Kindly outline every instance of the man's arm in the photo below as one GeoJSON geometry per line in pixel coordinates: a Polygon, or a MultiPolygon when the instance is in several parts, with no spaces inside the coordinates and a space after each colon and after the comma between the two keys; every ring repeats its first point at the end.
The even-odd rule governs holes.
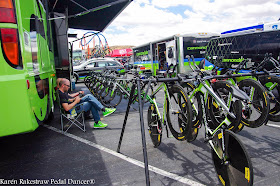
{"type": "Polygon", "coordinates": [[[84,94],[84,91],[80,91],[72,94],[68,94],[69,96],[74,97],[78,96],[80,94],[84,94]]]}
{"type": "Polygon", "coordinates": [[[62,103],[62,107],[63,107],[65,111],[68,111],[73,108],[76,104],[80,102],[81,98],[79,97],[75,97],[74,102],[70,103],[71,104],[66,103],[62,103]]]}

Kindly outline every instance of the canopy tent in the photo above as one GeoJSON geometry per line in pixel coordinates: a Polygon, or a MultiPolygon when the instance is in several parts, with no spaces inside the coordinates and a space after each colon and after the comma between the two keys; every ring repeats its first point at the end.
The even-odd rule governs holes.
{"type": "Polygon", "coordinates": [[[128,49],[116,49],[112,51],[111,56],[112,57],[127,57],[132,55],[132,49],[130,48],[126,48],[128,49]]]}
{"type": "Polygon", "coordinates": [[[68,24],[69,28],[82,29],[88,30],[103,31],[122,11],[130,4],[132,0],[49,0],[49,4],[50,6],[49,11],[52,12],[67,14],[68,20],[68,24]]]}

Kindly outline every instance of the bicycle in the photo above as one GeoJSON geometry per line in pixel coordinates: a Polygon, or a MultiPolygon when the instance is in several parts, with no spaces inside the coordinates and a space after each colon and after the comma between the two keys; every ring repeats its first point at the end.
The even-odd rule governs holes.
{"type": "Polygon", "coordinates": [[[186,137],[190,131],[192,122],[192,116],[190,100],[185,93],[183,88],[178,84],[174,83],[174,81],[179,81],[181,80],[180,76],[175,78],[162,78],[143,80],[144,81],[149,82],[147,93],[150,88],[151,83],[155,84],[161,81],[161,83],[158,87],[151,95],[147,95],[146,97],[149,104],[147,116],[149,133],[154,147],[158,147],[161,143],[162,137],[163,127],[165,127],[167,132],[167,136],[169,136],[166,124],[167,123],[170,131],[175,139],[182,141],[186,140],[186,137]],[[163,113],[160,113],[158,104],[156,100],[156,96],[160,90],[164,89],[164,98],[163,113]]]}
{"type": "MultiPolygon", "coordinates": [[[[280,66],[279,62],[272,57],[271,54],[266,54],[263,61],[255,67],[252,68],[252,73],[255,78],[262,84],[265,89],[267,93],[267,97],[268,97],[270,103],[270,107],[268,115],[268,119],[275,122],[280,121],[280,115],[276,115],[280,112],[280,93],[280,89],[279,85],[280,81],[280,77],[276,75],[278,75],[280,71],[280,66]],[[262,72],[265,74],[261,75],[255,75],[255,72],[262,72]]],[[[242,68],[247,63],[247,59],[246,61],[240,63],[240,68],[242,68]]]]}
{"type": "MultiPolygon", "coordinates": [[[[264,124],[267,123],[270,106],[270,102],[265,87],[258,81],[258,76],[265,74],[262,72],[257,72],[254,70],[250,72],[244,73],[239,73],[242,67],[246,62],[244,59],[234,70],[226,69],[222,70],[221,76],[216,78],[221,80],[228,81],[235,86],[237,85],[239,89],[246,93],[249,96],[250,100],[246,102],[242,101],[242,107],[243,107],[241,123],[240,122],[239,128],[235,133],[243,129],[244,125],[253,128],[259,127],[264,124]]],[[[221,65],[222,58],[215,58],[215,66],[212,73],[217,73],[219,67],[217,64],[221,65]]],[[[220,86],[215,86],[216,82],[212,84],[216,92],[218,91],[216,87],[220,86]]]]}
{"type": "MultiPolygon", "coordinates": [[[[199,71],[195,76],[187,76],[183,82],[187,84],[193,81],[197,82],[196,86],[189,92],[189,96],[192,103],[196,101],[200,108],[196,108],[193,103],[193,107],[194,116],[199,122],[199,124],[193,123],[193,127],[204,126],[205,128],[205,139],[204,141],[210,145],[213,162],[220,181],[223,185],[253,185],[253,167],[249,156],[243,144],[235,135],[232,131],[228,130],[232,127],[237,127],[241,119],[242,110],[241,109],[241,101],[237,99],[233,104],[232,110],[212,89],[208,80],[218,78],[218,76],[212,76],[203,71],[199,71]],[[217,127],[210,121],[208,122],[210,105],[212,104],[209,97],[213,97],[212,98],[218,106],[223,114],[226,114],[223,119],[217,127]]],[[[232,88],[235,87],[226,82],[230,87],[229,92],[233,98],[237,95],[246,100],[247,98],[242,91],[232,88]]],[[[198,134],[194,135],[190,133],[189,139],[194,140],[198,134]]]]}

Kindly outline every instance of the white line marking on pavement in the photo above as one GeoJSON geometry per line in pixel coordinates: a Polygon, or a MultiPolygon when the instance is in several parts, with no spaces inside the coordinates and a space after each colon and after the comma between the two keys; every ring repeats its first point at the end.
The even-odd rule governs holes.
{"type": "MultiPolygon", "coordinates": [[[[42,125],[45,127],[58,133],[60,133],[66,136],[81,142],[91,146],[108,153],[113,155],[124,160],[129,162],[140,167],[144,168],[144,163],[140,161],[134,159],[122,154],[116,152],[112,150],[97,144],[82,138],[69,133],[64,133],[60,130],[54,127],[46,125],[42,125]]],[[[199,186],[203,185],[203,184],[180,176],[173,173],[168,172],[150,165],[149,166],[149,170],[156,173],[161,175],[167,177],[185,184],[199,186]]]]}
{"type": "Polygon", "coordinates": [[[280,128],[280,125],[272,124],[267,123],[266,125],[269,126],[280,128]]]}

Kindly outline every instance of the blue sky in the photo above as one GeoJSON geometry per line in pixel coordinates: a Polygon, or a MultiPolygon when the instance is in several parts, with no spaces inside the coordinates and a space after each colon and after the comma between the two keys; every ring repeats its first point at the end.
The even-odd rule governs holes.
{"type": "Polygon", "coordinates": [[[180,14],[183,18],[187,18],[187,15],[184,14],[185,11],[188,10],[192,11],[192,8],[189,6],[175,6],[177,7],[162,8],[161,9],[166,11],[168,12],[172,12],[174,14],[180,14]]]}
{"type": "MultiPolygon", "coordinates": [[[[134,0],[107,28],[103,33],[107,39],[110,46],[117,45],[131,45],[136,46],[173,35],[178,34],[182,34],[204,32],[220,33],[229,30],[256,25],[260,23],[277,21],[280,17],[280,0],[172,0],[134,0]]],[[[80,30],[74,31],[81,37],[84,32],[80,30]]],[[[73,46],[76,48],[79,46],[73,46]]]]}

